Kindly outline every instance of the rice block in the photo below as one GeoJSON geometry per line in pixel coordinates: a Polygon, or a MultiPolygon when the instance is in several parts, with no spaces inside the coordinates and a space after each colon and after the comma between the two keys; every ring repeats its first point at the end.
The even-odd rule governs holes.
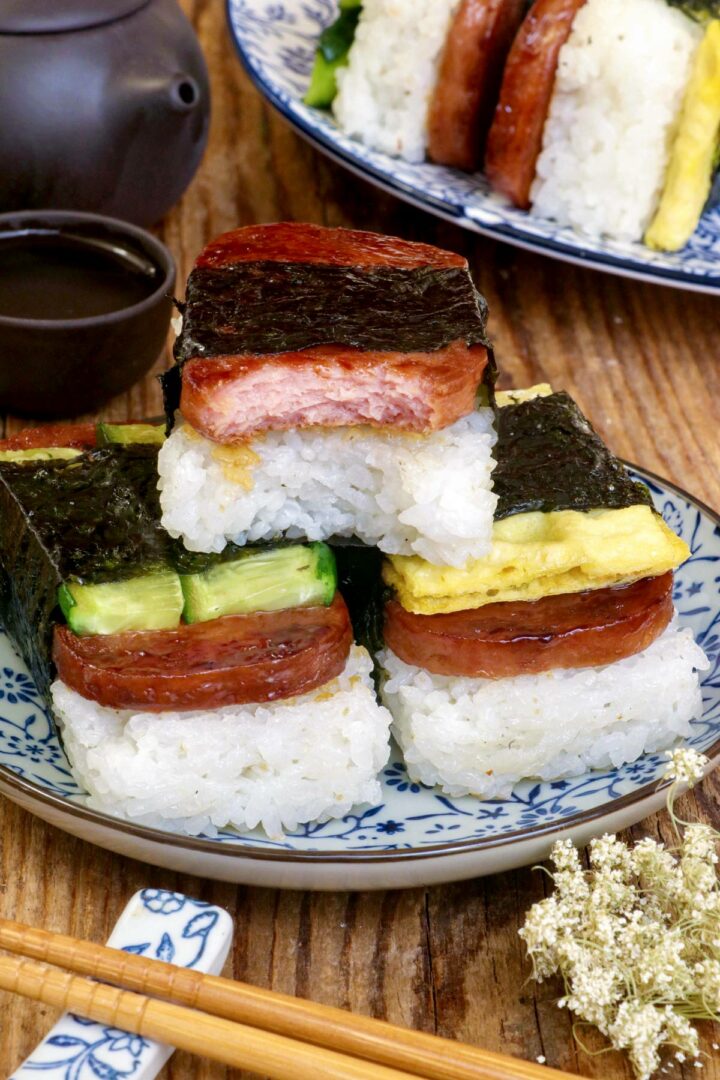
{"type": "Polygon", "coordinates": [[[494,680],[434,675],[402,661],[387,648],[377,656],[385,675],[381,698],[393,715],[393,733],[402,751],[412,780],[439,786],[451,796],[473,794],[485,799],[509,797],[514,785],[524,779],[558,780],[594,769],[616,768],[647,753],[666,748],[690,733],[690,720],[701,715],[702,703],[698,674],[710,665],[688,629],[680,629],[676,621],[643,652],[603,667],[554,670],[540,674],[494,680]]]}
{"type": "Polygon", "coordinates": [[[239,465],[233,463],[234,450],[201,437],[187,425],[177,428],[159,451],[158,466],[163,527],[192,551],[220,552],[229,540],[241,545],[278,537],[320,539],[355,536],[389,554],[416,554],[436,565],[463,566],[468,559],[482,557],[489,549],[497,499],[491,489],[495,436],[492,410],[483,407],[442,430],[423,436],[364,427],[340,429],[312,428],[268,433],[238,447],[239,465]]]}
{"type": "Polygon", "coordinates": [[[337,121],[346,133],[373,148],[415,163],[424,161],[428,137],[427,114],[446,37],[461,0],[363,0],[362,12],[346,67],[339,69],[336,74],[338,90],[332,108],[337,121]]]}
{"type": "Polygon", "coordinates": [[[221,828],[253,829],[260,824],[271,837],[293,830],[301,823],[345,816],[354,805],[379,802],[380,788],[377,776],[389,757],[390,713],[377,703],[371,678],[372,662],[366,650],[354,645],[342,674],[320,689],[301,696],[269,704],[226,707],[209,712],[144,712],[106,708],[82,697],[58,680],[52,686],[53,708],[74,774],[89,793],[88,807],[145,825],[195,835],[215,836],[221,828]]]}

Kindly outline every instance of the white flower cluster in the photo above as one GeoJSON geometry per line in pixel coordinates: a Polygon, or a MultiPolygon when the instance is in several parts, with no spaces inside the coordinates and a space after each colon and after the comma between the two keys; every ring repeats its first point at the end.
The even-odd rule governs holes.
{"type": "Polygon", "coordinates": [[[669,762],[665,776],[681,784],[693,785],[701,780],[708,762],[707,757],[687,747],[680,747],[667,751],[669,762]]]}
{"type": "MultiPolygon", "coordinates": [[[[698,1034],[690,1021],[701,1018],[720,1019],[720,885],[717,874],[719,834],[705,824],[688,825],[675,853],[647,837],[632,847],[608,835],[590,842],[588,871],[584,870],[578,853],[569,840],[556,842],[552,853],[554,894],[531,907],[521,932],[538,981],[559,973],[564,980],[565,994],[557,1004],[572,1011],[578,1019],[596,1025],[615,1048],[627,1051],[638,1079],[647,1080],[660,1065],[662,1047],[671,1048],[678,1060],[699,1056],[698,1034]]],[[[702,775],[708,759],[687,749],[673,751],[667,773],[674,782],[667,800],[672,819],[676,785],[694,784],[702,775]]]]}

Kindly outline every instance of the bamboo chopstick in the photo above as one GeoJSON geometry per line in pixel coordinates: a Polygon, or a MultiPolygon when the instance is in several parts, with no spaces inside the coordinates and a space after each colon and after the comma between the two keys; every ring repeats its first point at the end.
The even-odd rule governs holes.
{"type": "Polygon", "coordinates": [[[158,1040],[200,1056],[269,1076],[274,1080],[318,1080],[318,1076],[336,1080],[413,1080],[408,1073],[340,1054],[332,1050],[301,1042],[174,1004],[98,983],[24,958],[0,956],[0,988],[5,989],[131,1033],[158,1040]]]}
{"type": "MultiPolygon", "coordinates": [[[[506,1056],[287,995],[187,969],[0,918],[0,947],[157,998],[164,998],[202,1012],[190,1012],[195,1027],[205,1015],[249,1026],[242,1030],[284,1039],[314,1056],[319,1049],[331,1047],[334,1056],[348,1055],[365,1060],[355,1062],[359,1073],[320,1073],[329,1077],[357,1075],[369,1079],[387,1075],[388,1068],[432,1080],[568,1080],[568,1074],[525,1060],[506,1056]],[[369,1071],[384,1066],[384,1072],[369,1071]]],[[[142,1032],[185,1049],[194,1050],[185,1042],[178,1042],[175,1033],[142,1032]]],[[[213,1057],[214,1044],[195,1051],[213,1057]]],[[[315,1080],[321,1067],[316,1056],[312,1057],[315,1080]]],[[[129,1030],[126,1020],[115,1017],[112,1022],[129,1030]]],[[[258,1071],[269,1073],[268,1062],[263,1058],[258,1071]]],[[[296,1071],[286,1074],[299,1080],[307,1074],[296,1071]]],[[[68,1007],[82,1014],[83,1010],[76,1002],[68,1007]]],[[[253,1067],[246,1055],[242,1062],[247,1069],[253,1067]]],[[[68,1002],[50,1001],[64,1008],[68,1002]]],[[[14,989],[2,981],[2,988],[14,989]]]]}

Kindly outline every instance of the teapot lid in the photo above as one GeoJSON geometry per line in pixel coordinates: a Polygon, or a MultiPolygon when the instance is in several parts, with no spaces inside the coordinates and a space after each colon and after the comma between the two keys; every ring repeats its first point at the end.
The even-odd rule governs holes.
{"type": "Polygon", "coordinates": [[[150,0],[104,0],[100,3],[95,0],[5,0],[0,7],[0,33],[13,34],[30,34],[68,32],[86,29],[111,22],[129,15],[146,5],[150,0]]]}

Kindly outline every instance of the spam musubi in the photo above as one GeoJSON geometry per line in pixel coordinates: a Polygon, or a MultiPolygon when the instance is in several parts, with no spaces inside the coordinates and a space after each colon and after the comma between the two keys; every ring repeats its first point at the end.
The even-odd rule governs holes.
{"type": "Polygon", "coordinates": [[[112,814],[193,833],[262,824],[271,835],[322,816],[342,816],[353,804],[378,798],[377,774],[387,757],[389,716],[374,700],[368,653],[354,645],[347,609],[338,591],[334,555],[327,545],[290,543],[243,549],[230,547],[217,557],[190,554],[161,528],[157,488],[158,427],[100,425],[99,438],[123,440],[97,446],[95,427],[56,429],[45,439],[42,429],[5,442],[0,450],[0,500],[4,526],[0,543],[2,620],[52,709],[74,772],[90,794],[89,805],[112,814]]]}
{"type": "Polygon", "coordinates": [[[498,499],[490,553],[460,569],[435,567],[416,557],[388,557],[383,572],[389,590],[384,613],[385,648],[377,657],[383,673],[382,699],[394,716],[393,730],[413,778],[456,795],[507,796],[515,783],[526,777],[557,779],[593,768],[614,767],[686,735],[701,706],[697,672],[707,664],[690,631],[678,628],[673,607],[673,570],[688,557],[688,549],[653,509],[649,493],[608,450],[568,395],[542,387],[515,395],[499,394],[494,488],[498,499]]]}

